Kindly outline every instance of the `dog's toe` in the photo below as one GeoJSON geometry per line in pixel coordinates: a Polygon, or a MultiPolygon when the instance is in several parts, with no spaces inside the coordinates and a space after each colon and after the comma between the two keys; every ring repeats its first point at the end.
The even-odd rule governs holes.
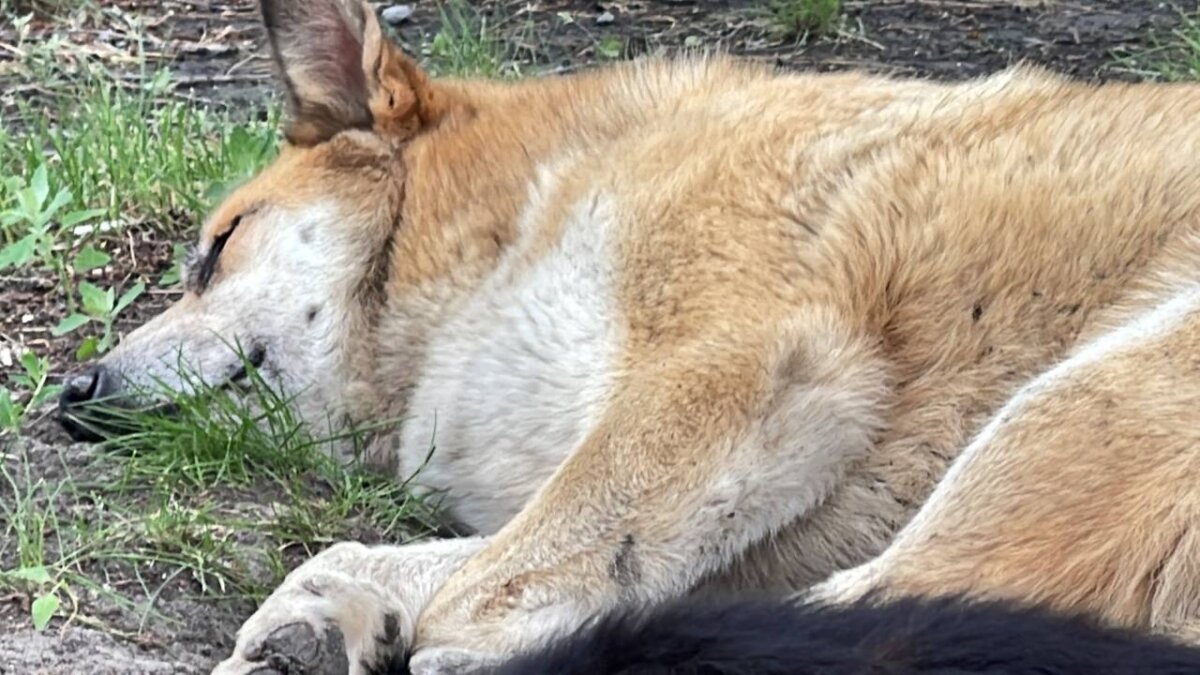
{"type": "Polygon", "coordinates": [[[273,631],[258,645],[247,652],[246,657],[253,661],[264,661],[270,669],[287,675],[348,675],[349,669],[343,634],[335,625],[327,624],[319,631],[310,622],[299,621],[278,627],[273,631]]]}

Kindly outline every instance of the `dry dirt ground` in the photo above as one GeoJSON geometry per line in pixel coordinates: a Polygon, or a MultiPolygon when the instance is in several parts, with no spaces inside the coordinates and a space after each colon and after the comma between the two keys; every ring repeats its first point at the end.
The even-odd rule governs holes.
{"type": "MultiPolygon", "coordinates": [[[[568,72],[604,60],[685,46],[715,46],[791,68],[822,70],[856,68],[895,74],[954,79],[983,75],[1023,60],[1086,79],[1139,79],[1153,75],[1151,53],[1194,8],[1147,0],[1090,0],[1039,2],[965,0],[846,1],[839,30],[834,35],[806,40],[778,34],[762,0],[679,0],[606,2],[501,0],[472,3],[509,46],[508,54],[524,74],[568,72]]],[[[143,578],[136,567],[117,565],[87,568],[99,589],[77,588],[80,612],[72,621],[55,620],[44,633],[29,626],[28,596],[0,597],[0,675],[35,673],[204,673],[231,645],[232,633],[253,608],[253,601],[205,588],[195,574],[170,575],[158,568],[156,579],[143,578]]],[[[130,0],[100,4],[148,19],[152,51],[176,72],[176,90],[202,106],[229,107],[257,115],[273,92],[254,5],[251,0],[130,0]]],[[[17,276],[0,277],[0,338],[51,356],[56,377],[74,367],[72,338],[52,338],[47,330],[63,316],[63,303],[51,281],[17,276]]],[[[9,473],[49,482],[65,474],[88,483],[102,482],[120,474],[120,458],[96,455],[89,446],[69,443],[49,418],[36,420],[3,454],[9,473]]],[[[157,279],[171,263],[170,242],[153,227],[124,234],[105,275],[114,280],[157,279]]],[[[420,53],[443,19],[435,2],[413,2],[413,16],[396,28],[402,42],[420,53]]],[[[117,325],[126,331],[163,308],[175,292],[163,289],[144,295],[117,325]]],[[[102,51],[128,49],[118,34],[83,29],[71,38],[102,51]]],[[[90,505],[66,498],[51,500],[55,518],[87,520],[90,505]]],[[[279,495],[246,494],[232,501],[232,508],[251,511],[279,495]]],[[[254,532],[237,533],[242,547],[253,550],[258,540],[254,532]]],[[[0,499],[15,499],[12,486],[0,484],[0,499]]],[[[303,558],[301,551],[283,557],[288,566],[303,558]]],[[[0,362],[0,383],[14,367],[0,362]]],[[[380,539],[378,533],[363,531],[363,539],[380,539]]],[[[187,222],[170,230],[187,231],[187,222]]]]}

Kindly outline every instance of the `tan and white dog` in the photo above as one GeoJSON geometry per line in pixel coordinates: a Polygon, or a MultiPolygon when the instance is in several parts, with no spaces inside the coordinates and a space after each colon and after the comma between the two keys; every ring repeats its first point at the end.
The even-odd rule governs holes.
{"type": "Polygon", "coordinates": [[[313,420],[407,419],[397,438],[374,448],[371,459],[405,477],[423,464],[432,438],[437,448],[419,481],[446,494],[449,514],[481,536],[398,547],[337,544],[292,573],[239,632],[236,651],[218,672],[346,672],[363,673],[409,655],[414,673],[454,672],[526,649],[613,607],[646,604],[709,589],[795,591],[838,602],[869,592],[997,596],[1097,613],[1111,623],[1177,633],[1195,628],[1200,603],[1200,86],[1087,86],[1024,68],[956,86],[864,76],[783,74],[721,58],[621,65],[578,75],[510,83],[429,80],[384,37],[370,10],[337,0],[263,0],[264,18],[292,108],[279,160],[230,196],[204,224],[184,297],[66,388],[67,409],[170,373],[178,353],[216,384],[242,369],[228,342],[246,344],[265,377],[299,392],[299,411],[313,420]]]}

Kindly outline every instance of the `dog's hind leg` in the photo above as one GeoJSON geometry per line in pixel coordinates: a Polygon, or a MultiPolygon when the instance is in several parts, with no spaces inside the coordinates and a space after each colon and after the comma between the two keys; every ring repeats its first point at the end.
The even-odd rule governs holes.
{"type": "Polygon", "coordinates": [[[1116,326],[1092,336],[1070,357],[1027,385],[1004,407],[965,450],[915,518],[876,560],[835,575],[812,591],[810,597],[838,602],[851,601],[877,589],[887,595],[964,593],[1009,597],[1069,611],[1088,611],[1117,624],[1176,633],[1200,617],[1200,485],[1200,286],[1186,285],[1139,313],[1128,314],[1116,326]]]}
{"type": "Polygon", "coordinates": [[[232,675],[285,673],[289,675],[361,675],[402,671],[413,639],[416,617],[437,588],[472,555],[484,546],[482,538],[447,539],[411,545],[369,547],[355,543],[338,543],[294,570],[239,630],[233,655],[215,668],[214,675],[232,675]]]}

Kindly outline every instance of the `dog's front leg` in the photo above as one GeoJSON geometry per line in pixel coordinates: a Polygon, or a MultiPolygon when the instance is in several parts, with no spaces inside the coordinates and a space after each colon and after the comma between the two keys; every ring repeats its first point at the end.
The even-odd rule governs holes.
{"type": "Polygon", "coordinates": [[[418,619],[416,651],[410,666],[416,674],[461,672],[534,646],[620,604],[649,603],[684,594],[755,541],[815,506],[837,481],[847,461],[866,452],[878,427],[884,379],[868,349],[839,334],[836,347],[853,359],[829,358],[824,349],[834,344],[798,334],[749,351],[690,351],[682,357],[632,368],[597,425],[529,505],[449,580],[418,619]]]}

